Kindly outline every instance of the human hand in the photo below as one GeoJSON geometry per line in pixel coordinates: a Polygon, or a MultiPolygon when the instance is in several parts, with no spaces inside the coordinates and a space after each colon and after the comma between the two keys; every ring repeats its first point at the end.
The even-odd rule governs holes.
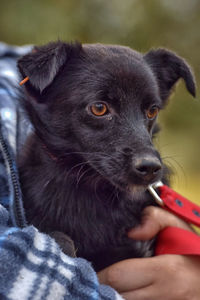
{"type": "Polygon", "coordinates": [[[151,239],[157,235],[160,231],[169,226],[178,227],[187,230],[193,231],[192,227],[187,223],[180,219],[176,216],[165,210],[159,207],[157,207],[149,206],[144,209],[143,213],[142,224],[137,227],[133,229],[132,229],[127,233],[130,238],[142,240],[147,240],[151,239]]]}
{"type": "MultiPolygon", "coordinates": [[[[98,275],[100,282],[111,286],[117,290],[126,300],[162,300],[200,300],[200,287],[199,283],[200,273],[200,257],[196,256],[166,255],[162,255],[156,257],[125,260],[115,264],[101,271],[98,275]]],[[[168,226],[174,226],[188,230],[192,230],[190,226],[175,216],[160,208],[154,207],[149,207],[145,209],[142,225],[130,231],[128,235],[132,238],[137,239],[149,239],[156,235],[161,230],[168,226]]]]}
{"type": "Polygon", "coordinates": [[[131,300],[200,300],[200,287],[199,283],[200,273],[200,258],[198,257],[174,255],[161,255],[161,256],[139,259],[131,259],[119,262],[101,271],[98,275],[100,282],[111,286],[119,292],[124,299],[131,300]]]}

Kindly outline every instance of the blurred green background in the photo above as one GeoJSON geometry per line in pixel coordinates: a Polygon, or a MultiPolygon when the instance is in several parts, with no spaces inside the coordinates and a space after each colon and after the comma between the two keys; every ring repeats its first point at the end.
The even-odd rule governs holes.
{"type": "MultiPolygon", "coordinates": [[[[76,40],[86,43],[110,43],[127,45],[139,51],[146,52],[153,47],[165,47],[173,50],[185,58],[192,67],[196,78],[197,88],[200,76],[200,0],[88,0],[0,0],[0,40],[12,44],[22,45],[27,44],[43,44],[51,40],[63,39],[67,41],[76,40]]],[[[174,173],[172,181],[172,185],[180,192],[194,201],[200,202],[200,104],[198,91],[196,101],[186,92],[184,84],[180,82],[170,100],[167,109],[160,114],[160,121],[162,128],[162,132],[155,142],[161,152],[165,162],[171,167],[174,173]]]]}

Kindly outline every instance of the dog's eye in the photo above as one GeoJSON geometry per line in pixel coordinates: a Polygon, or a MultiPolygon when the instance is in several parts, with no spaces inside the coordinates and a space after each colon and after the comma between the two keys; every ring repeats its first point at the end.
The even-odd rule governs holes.
{"type": "Polygon", "coordinates": [[[157,115],[159,111],[159,108],[157,106],[153,106],[147,110],[146,114],[149,120],[150,119],[154,119],[157,115]]]}
{"type": "Polygon", "coordinates": [[[105,103],[98,102],[93,104],[90,107],[90,109],[93,115],[94,114],[96,116],[100,116],[100,117],[105,115],[108,111],[108,107],[107,106],[105,103]]]}

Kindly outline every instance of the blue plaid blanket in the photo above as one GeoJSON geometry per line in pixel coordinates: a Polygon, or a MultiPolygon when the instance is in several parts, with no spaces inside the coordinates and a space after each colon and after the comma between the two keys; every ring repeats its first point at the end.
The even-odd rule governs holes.
{"type": "Polygon", "coordinates": [[[20,148],[31,127],[17,103],[16,90],[15,86],[18,81],[18,77],[16,67],[16,61],[18,57],[30,51],[31,47],[11,47],[0,42],[0,299],[25,300],[33,300],[47,299],[51,300],[70,299],[88,299],[92,300],[97,299],[103,299],[107,300],[118,299],[122,299],[120,295],[115,291],[111,287],[99,284],[97,277],[89,262],[80,258],[72,258],[65,255],[61,250],[54,240],[47,235],[39,232],[34,226],[27,226],[23,206],[15,159],[16,153],[20,148]]]}

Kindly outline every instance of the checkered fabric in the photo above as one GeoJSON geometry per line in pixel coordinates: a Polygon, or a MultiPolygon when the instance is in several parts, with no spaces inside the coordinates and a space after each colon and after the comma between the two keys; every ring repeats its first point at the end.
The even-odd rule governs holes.
{"type": "Polygon", "coordinates": [[[113,290],[109,286],[99,285],[96,274],[89,263],[85,260],[80,258],[71,258],[62,253],[59,247],[54,240],[47,235],[39,232],[32,225],[22,229],[14,227],[5,227],[6,220],[8,219],[8,211],[2,206],[0,206],[0,221],[1,219],[0,229],[0,299],[8,299],[17,300],[28,299],[33,300],[47,299],[51,300],[68,299],[103,299],[108,300],[122,298],[113,290]]]}
{"type": "Polygon", "coordinates": [[[114,290],[108,286],[100,285],[96,275],[89,262],[80,258],[72,258],[65,255],[61,250],[54,240],[47,235],[39,232],[35,227],[26,225],[25,216],[22,203],[21,194],[15,160],[15,156],[16,152],[19,148],[19,139],[23,139],[26,135],[29,129],[29,125],[24,126],[24,120],[17,104],[14,86],[18,80],[16,69],[16,59],[31,49],[30,47],[12,47],[0,43],[0,299],[21,300],[45,300],[78,299],[82,300],[87,299],[93,300],[98,299],[110,300],[123,298],[114,290]]]}

